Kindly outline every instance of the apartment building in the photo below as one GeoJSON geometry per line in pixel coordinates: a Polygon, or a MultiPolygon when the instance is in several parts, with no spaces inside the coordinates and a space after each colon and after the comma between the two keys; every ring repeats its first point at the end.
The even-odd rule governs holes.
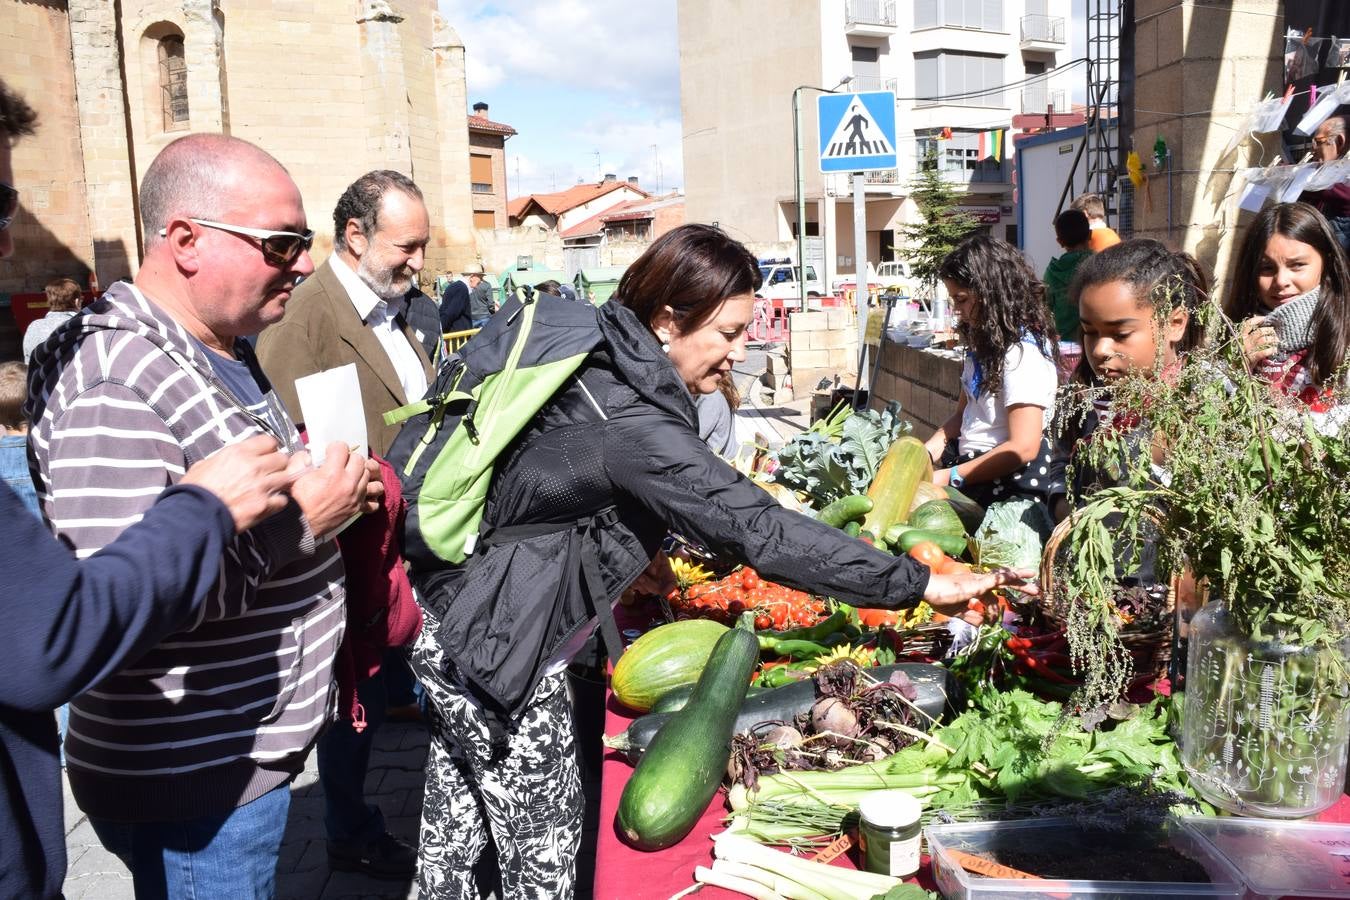
{"type": "Polygon", "coordinates": [[[918,217],[907,187],[930,152],[944,175],[961,189],[963,202],[993,235],[1017,242],[1011,163],[1014,128],[1030,128],[1070,111],[1070,83],[1085,78],[1081,66],[1055,73],[1068,59],[1069,0],[744,0],[730,4],[714,0],[680,0],[678,5],[684,160],[688,220],[716,222],[760,252],[780,252],[792,246],[797,230],[794,160],[794,93],[799,102],[806,229],[808,256],[830,277],[855,272],[851,178],[846,174],[822,176],[818,164],[816,96],[850,78],[841,91],[893,90],[897,97],[897,172],[867,172],[867,257],[873,264],[896,258],[897,229],[918,217]],[[1004,129],[1001,161],[992,158],[993,130],[1004,129]],[[980,134],[987,134],[982,158],[980,134]]]}

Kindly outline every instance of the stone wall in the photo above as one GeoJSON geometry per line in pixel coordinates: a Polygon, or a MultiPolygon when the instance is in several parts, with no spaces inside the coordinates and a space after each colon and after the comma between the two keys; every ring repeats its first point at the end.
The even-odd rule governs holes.
{"type": "Polygon", "coordinates": [[[794,398],[800,399],[813,393],[817,384],[823,379],[834,381],[837,376],[846,376],[851,385],[858,361],[857,324],[855,315],[847,309],[829,309],[820,311],[792,312],[789,316],[789,359],[794,398]]]}
{"type": "MultiPolygon", "coordinates": [[[[962,363],[960,359],[910,347],[884,340],[880,346],[881,362],[869,399],[870,408],[881,409],[890,401],[900,402],[902,417],[913,425],[915,435],[924,440],[948,419],[956,408],[960,393],[960,376],[962,363]]],[[[870,344],[869,359],[876,360],[877,345],[870,344]]]]}
{"type": "Polygon", "coordinates": [[[1283,19],[1268,0],[1135,0],[1135,130],[1132,139],[1150,173],[1151,204],[1141,190],[1135,192],[1134,236],[1159,239],[1191,251],[1224,285],[1231,270],[1231,260],[1247,216],[1239,215],[1233,169],[1266,164],[1280,151],[1273,134],[1268,146],[1250,139],[1225,159],[1222,154],[1234,132],[1262,95],[1282,92],[1283,19]],[[1151,149],[1157,136],[1163,137],[1172,153],[1172,221],[1168,223],[1167,175],[1153,167],[1151,149]]]}
{"type": "Polygon", "coordinates": [[[32,103],[41,117],[40,133],[16,146],[15,165],[25,207],[15,227],[21,255],[0,272],[0,295],[39,290],[51,276],[70,275],[83,281],[92,268],[102,285],[135,272],[141,252],[135,189],[158,150],[187,131],[165,129],[159,75],[159,40],[170,35],[183,37],[190,130],[228,133],[257,143],[287,166],[300,187],[310,225],[318,234],[314,257],[321,262],[332,247],[332,209],[345,186],[370,168],[392,168],[414,177],[424,191],[433,227],[427,254],[427,272],[458,271],[477,259],[470,202],[463,45],[429,0],[155,0],[40,2],[0,0],[0,57],[7,61],[3,77],[32,103]]]}

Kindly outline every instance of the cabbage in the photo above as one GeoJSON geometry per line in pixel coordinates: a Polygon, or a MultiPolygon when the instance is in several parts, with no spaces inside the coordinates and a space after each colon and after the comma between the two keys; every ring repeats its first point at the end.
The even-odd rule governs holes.
{"type": "Polygon", "coordinates": [[[976,535],[979,552],[979,559],[982,564],[1022,569],[1037,569],[1040,565],[1044,541],[1054,527],[1044,506],[1030,499],[1019,499],[995,503],[989,506],[984,519],[976,535]]]}

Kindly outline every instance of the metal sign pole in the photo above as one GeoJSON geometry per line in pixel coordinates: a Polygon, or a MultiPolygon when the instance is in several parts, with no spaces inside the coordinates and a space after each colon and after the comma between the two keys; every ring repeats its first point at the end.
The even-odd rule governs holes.
{"type": "Polygon", "coordinates": [[[867,353],[866,337],[868,305],[867,250],[865,173],[855,172],[852,177],[853,189],[853,212],[855,239],[855,305],[857,316],[859,362],[857,380],[854,396],[854,407],[859,409],[862,392],[868,388],[867,353]]]}

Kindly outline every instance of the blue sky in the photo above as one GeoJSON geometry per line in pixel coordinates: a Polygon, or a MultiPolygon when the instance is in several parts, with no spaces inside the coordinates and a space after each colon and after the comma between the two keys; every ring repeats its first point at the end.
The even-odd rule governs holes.
{"type": "Polygon", "coordinates": [[[668,191],[683,186],[675,0],[513,0],[497,3],[438,0],[441,13],[456,30],[465,45],[469,104],[487,102],[492,120],[511,125],[520,133],[506,142],[508,196],[559,190],[610,172],[623,179],[636,174],[643,189],[668,191]]]}

